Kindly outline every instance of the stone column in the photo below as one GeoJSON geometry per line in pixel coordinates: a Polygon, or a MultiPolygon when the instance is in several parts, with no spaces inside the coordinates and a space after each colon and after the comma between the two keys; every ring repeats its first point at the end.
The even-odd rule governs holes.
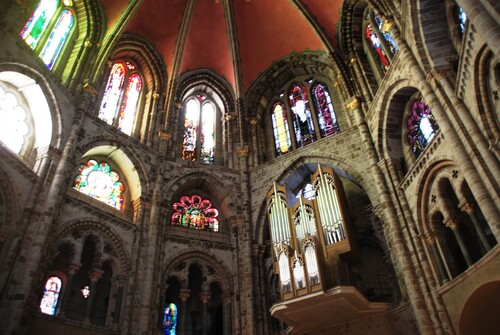
{"type": "Polygon", "coordinates": [[[187,302],[190,296],[190,292],[192,292],[188,289],[181,289],[180,292],[179,297],[181,301],[181,304],[180,323],[178,319],[178,326],[177,330],[179,335],[187,335],[189,334],[185,334],[186,325],[187,311],[187,302]]]}
{"type": "Polygon", "coordinates": [[[223,335],[233,335],[231,320],[232,320],[231,314],[231,299],[232,299],[231,295],[225,293],[223,299],[223,335]]]}
{"type": "Polygon", "coordinates": [[[157,122],[156,122],[158,115],[158,111],[160,103],[159,104],[159,99],[162,95],[158,92],[154,92],[151,96],[151,105],[149,109],[149,114],[147,117],[147,125],[143,128],[147,131],[147,135],[143,138],[141,138],[141,143],[146,143],[147,146],[151,147],[153,143],[155,133],[155,129],[157,122]]]}
{"type": "Polygon", "coordinates": [[[209,329],[210,323],[208,311],[208,304],[211,298],[211,296],[210,292],[205,291],[200,294],[200,300],[202,303],[202,335],[205,335],[209,333],[209,329]]]}
{"type": "Polygon", "coordinates": [[[429,334],[434,332],[434,327],[429,312],[429,307],[425,302],[422,291],[419,285],[417,275],[414,269],[415,265],[411,261],[406,244],[394,205],[382,173],[378,164],[377,152],[376,152],[371,138],[369,129],[366,123],[360,102],[355,96],[348,101],[347,108],[354,115],[359,132],[361,140],[363,144],[380,200],[379,201],[384,211],[385,220],[387,224],[384,228],[384,233],[388,241],[391,241],[390,246],[393,259],[405,285],[409,297],[409,301],[414,313],[418,327],[421,333],[429,334]]]}
{"type": "Polygon", "coordinates": [[[60,310],[59,315],[60,316],[64,317],[66,308],[67,302],[71,293],[71,289],[73,281],[74,276],[79,269],[81,265],[80,263],[74,263],[69,265],[67,273],[67,278],[65,290],[64,289],[63,295],[59,309],[60,310]]]}
{"type": "Polygon", "coordinates": [[[459,205],[459,206],[462,211],[468,214],[468,215],[472,222],[476,232],[486,252],[490,251],[491,247],[489,242],[485,234],[478,221],[477,217],[474,212],[474,207],[471,203],[464,201],[459,205]]]}
{"type": "Polygon", "coordinates": [[[257,130],[258,120],[255,118],[250,118],[249,121],[251,128],[251,143],[253,150],[252,148],[251,157],[251,167],[255,167],[259,165],[260,148],[258,138],[258,128],[257,130]]]}
{"type": "Polygon", "coordinates": [[[225,141],[226,139],[226,151],[224,154],[226,155],[227,165],[230,169],[234,167],[233,156],[233,146],[232,129],[231,122],[234,118],[234,114],[227,114],[224,116],[225,126],[227,130],[225,141]]]}
{"type": "Polygon", "coordinates": [[[453,232],[456,239],[468,266],[468,267],[472,266],[474,262],[473,262],[466,245],[464,241],[461,233],[459,229],[458,230],[458,225],[460,224],[458,220],[454,218],[449,217],[443,221],[446,227],[450,228],[453,232]]]}
{"type": "Polygon", "coordinates": [[[435,236],[431,235],[428,235],[426,239],[431,248],[432,254],[439,272],[440,278],[439,277],[440,282],[443,282],[448,280],[449,279],[448,275],[444,266],[444,262],[440,252],[436,244],[436,240],[435,236]]]}
{"type": "MultiPolygon", "coordinates": [[[[500,215],[498,207],[485,185],[483,179],[476,171],[484,169],[477,160],[470,160],[474,155],[475,147],[465,146],[462,140],[457,134],[456,129],[461,127],[458,125],[453,125],[440,103],[432,87],[428,82],[424,74],[414,56],[405,41],[401,36],[399,30],[394,23],[388,20],[385,24],[387,30],[391,33],[399,48],[400,58],[404,59],[405,65],[413,70],[414,80],[420,83],[422,88],[421,92],[430,108],[438,123],[441,131],[449,142],[454,144],[454,152],[456,156],[456,161],[460,163],[461,171],[463,171],[465,178],[475,198],[480,200],[478,203],[486,220],[490,225],[495,236],[500,235],[500,222],[497,220],[500,215]],[[479,165],[475,166],[476,162],[479,165]]],[[[496,195],[495,199],[499,198],[496,195]]]]}
{"type": "Polygon", "coordinates": [[[84,319],[84,323],[90,324],[90,318],[92,310],[94,298],[95,298],[96,293],[95,291],[96,285],[100,278],[102,277],[103,271],[95,269],[96,270],[92,271],[89,275],[90,283],[89,287],[90,289],[90,294],[86,300],[86,311],[84,319]]]}
{"type": "Polygon", "coordinates": [[[457,4],[464,10],[470,23],[474,26],[477,31],[484,39],[495,55],[500,55],[500,23],[498,19],[498,4],[496,10],[487,10],[492,8],[492,6],[488,0],[456,0],[457,4]]]}
{"type": "Polygon", "coordinates": [[[368,85],[367,86],[366,78],[363,74],[363,73],[357,57],[354,53],[349,56],[351,68],[352,68],[356,77],[356,82],[360,84],[361,90],[362,95],[363,93],[363,98],[365,102],[369,105],[371,104],[373,97],[368,85]]]}

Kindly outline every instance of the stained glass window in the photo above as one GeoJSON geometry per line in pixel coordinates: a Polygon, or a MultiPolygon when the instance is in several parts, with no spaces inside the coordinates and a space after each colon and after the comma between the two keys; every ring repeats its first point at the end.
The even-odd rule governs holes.
{"type": "Polygon", "coordinates": [[[164,310],[163,321],[162,326],[164,335],[176,335],[177,318],[178,310],[176,305],[172,303],[171,303],[166,306],[164,310]]]}
{"type": "Polygon", "coordinates": [[[436,121],[433,116],[429,107],[419,100],[415,100],[412,105],[411,110],[411,114],[407,121],[407,125],[409,130],[408,135],[408,142],[410,145],[415,156],[418,157],[435,135],[439,128],[436,121]]]}
{"type": "Polygon", "coordinates": [[[299,84],[294,84],[289,93],[289,100],[291,108],[293,112],[293,124],[298,146],[303,146],[313,142],[316,140],[314,127],[307,96],[307,92],[304,86],[299,84]]]}
{"type": "Polygon", "coordinates": [[[59,5],[59,0],[41,0],[33,13],[27,22],[20,34],[20,37],[24,39],[27,44],[33,49],[35,49],[47,28],[59,5]]]}
{"type": "Polygon", "coordinates": [[[74,18],[72,13],[68,10],[64,10],[60,16],[56,24],[51,32],[49,37],[40,55],[40,57],[44,62],[49,69],[52,69],[56,60],[60,53],[64,44],[66,41],[69,34],[74,23],[74,18]]]}
{"type": "Polygon", "coordinates": [[[337,123],[336,117],[332,102],[327,88],[325,84],[319,83],[314,86],[312,90],[313,101],[314,101],[317,113],[319,126],[322,137],[326,137],[331,135],[339,131],[339,127],[337,123]]]}
{"type": "Polygon", "coordinates": [[[370,23],[366,25],[365,35],[366,37],[369,41],[371,46],[375,51],[377,54],[381,64],[382,64],[384,74],[388,70],[390,63],[390,62],[383,49],[380,40],[373,29],[371,23],[370,23]]]}
{"type": "Polygon", "coordinates": [[[387,31],[388,32],[383,32],[383,22],[379,16],[374,13],[374,19],[378,27],[378,29],[381,33],[385,40],[387,42],[392,54],[395,54],[398,50],[396,43],[391,33],[387,31]]]}
{"type": "Polygon", "coordinates": [[[120,177],[116,171],[111,170],[110,166],[105,162],[96,163],[98,162],[91,159],[85,164],[81,166],[79,175],[74,179],[73,188],[85,194],[119,210],[121,210],[123,205],[123,197],[124,187],[123,183],[119,181],[120,177]]]}
{"type": "Polygon", "coordinates": [[[27,122],[28,115],[25,109],[20,105],[18,96],[12,92],[0,86],[0,141],[16,154],[19,154],[25,143],[25,141],[30,129],[27,122]]]}
{"type": "Polygon", "coordinates": [[[191,197],[187,196],[182,196],[179,202],[175,202],[173,206],[174,213],[172,215],[171,225],[183,226],[203,230],[219,231],[219,226],[218,217],[219,213],[217,209],[212,207],[211,201],[202,199],[199,195],[192,195],[191,197]]]}
{"type": "Polygon", "coordinates": [[[55,277],[49,277],[46,282],[45,287],[44,294],[41,301],[40,306],[40,311],[45,314],[51,315],[55,315],[57,305],[60,291],[62,286],[62,282],[60,278],[53,276],[55,277]]]}
{"type": "Polygon", "coordinates": [[[467,16],[466,14],[460,6],[456,5],[455,8],[455,12],[456,20],[460,28],[461,33],[464,35],[467,22],[467,16]]]}
{"type": "Polygon", "coordinates": [[[182,159],[194,161],[197,159],[197,147],[200,146],[199,154],[201,163],[214,164],[215,141],[216,111],[212,102],[208,101],[206,96],[197,94],[196,98],[192,98],[188,100],[185,107],[184,129],[182,159]],[[201,133],[198,127],[201,122],[201,133]]]}
{"type": "Polygon", "coordinates": [[[298,193],[296,197],[300,197],[302,194],[306,200],[311,200],[315,199],[315,191],[313,186],[309,181],[298,193]]]}
{"type": "Polygon", "coordinates": [[[282,103],[276,103],[273,108],[272,116],[273,130],[275,140],[276,150],[278,155],[284,154],[290,151],[291,147],[291,142],[288,124],[286,110],[282,103]]]}
{"type": "Polygon", "coordinates": [[[101,107],[99,113],[99,118],[109,124],[114,125],[123,132],[128,135],[132,134],[133,128],[142,88],[142,80],[140,75],[136,72],[130,72],[135,70],[135,66],[129,62],[122,62],[120,61],[113,64],[104,95],[101,103],[101,107]],[[126,86],[123,84],[127,82],[126,86]]]}

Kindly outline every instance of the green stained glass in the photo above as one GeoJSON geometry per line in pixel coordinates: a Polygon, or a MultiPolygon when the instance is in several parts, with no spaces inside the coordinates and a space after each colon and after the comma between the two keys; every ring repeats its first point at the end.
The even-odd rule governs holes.
{"type": "Polygon", "coordinates": [[[56,11],[59,6],[59,0],[41,0],[33,13],[27,22],[20,34],[20,37],[24,39],[27,44],[33,49],[35,49],[52,18],[56,11]]]}

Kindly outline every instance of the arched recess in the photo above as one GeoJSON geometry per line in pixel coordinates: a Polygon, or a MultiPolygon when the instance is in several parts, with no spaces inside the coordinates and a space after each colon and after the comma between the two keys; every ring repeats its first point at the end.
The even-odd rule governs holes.
{"type": "Polygon", "coordinates": [[[166,116],[166,121],[162,120],[161,124],[165,126],[168,132],[173,133],[173,146],[172,154],[176,157],[182,157],[182,151],[185,125],[184,120],[187,100],[197,95],[203,95],[214,105],[216,117],[215,123],[215,137],[214,164],[232,167],[234,159],[233,154],[235,144],[233,143],[234,123],[230,127],[230,120],[235,120],[236,103],[235,94],[231,86],[226,79],[210,70],[203,69],[191,71],[184,73],[178,78],[175,93],[173,108],[166,116]]]}
{"type": "Polygon", "coordinates": [[[479,124],[490,143],[496,143],[500,137],[500,129],[498,113],[500,109],[500,98],[498,90],[500,86],[500,60],[494,56],[490,49],[485,44],[476,57],[474,64],[475,69],[474,76],[475,87],[479,116],[479,124]]]}
{"type": "MultiPolygon", "coordinates": [[[[284,57],[267,68],[251,85],[246,96],[244,105],[246,118],[242,130],[247,138],[251,148],[250,161],[254,167],[275,157],[273,148],[269,149],[269,145],[274,147],[271,116],[273,106],[279,99],[285,99],[291,84],[295,82],[307,85],[317,82],[325,83],[327,87],[334,107],[337,120],[341,130],[350,127],[353,122],[345,107],[345,102],[352,94],[353,90],[346,71],[341,63],[331,56],[322,52],[304,52],[302,53],[295,53],[284,57]]],[[[309,103],[314,111],[312,98],[309,93],[309,103]]]]}
{"type": "Polygon", "coordinates": [[[473,335],[477,334],[492,335],[498,333],[498,310],[500,310],[500,280],[485,283],[479,287],[469,296],[462,309],[460,315],[458,330],[459,334],[464,335],[473,335]]]}
{"type": "Polygon", "coordinates": [[[159,53],[149,41],[137,35],[129,34],[123,34],[120,38],[116,45],[109,53],[106,71],[96,71],[93,75],[96,81],[101,83],[100,88],[99,100],[100,102],[106,89],[106,85],[113,63],[119,61],[134,63],[137,68],[133,70],[141,74],[142,84],[141,100],[137,108],[132,136],[140,139],[141,143],[151,144],[153,140],[153,135],[157,133],[161,116],[163,93],[165,89],[168,77],[167,70],[159,53]]]}
{"type": "Polygon", "coordinates": [[[174,203],[179,201],[182,196],[186,196],[199,195],[203,199],[211,201],[212,207],[217,209],[219,213],[218,218],[219,224],[219,228],[218,232],[209,232],[200,231],[195,235],[203,239],[211,239],[218,235],[217,241],[229,242],[230,226],[230,222],[234,221],[238,213],[236,209],[238,205],[237,201],[241,198],[235,184],[230,186],[217,176],[207,173],[194,172],[183,176],[166,185],[166,194],[168,194],[166,216],[163,221],[164,223],[164,235],[173,234],[178,228],[188,229],[187,234],[191,228],[171,226],[171,219],[174,212],[173,207],[174,203]]]}
{"type": "Polygon", "coordinates": [[[124,185],[123,198],[123,208],[114,212],[130,221],[136,221],[136,217],[137,211],[140,207],[142,198],[149,195],[149,177],[141,160],[132,152],[126,149],[126,147],[116,142],[102,139],[98,140],[94,140],[86,143],[82,143],[75,151],[74,158],[75,163],[69,188],[69,193],[76,197],[102,209],[112,210],[113,208],[102,203],[73,189],[75,179],[79,174],[79,168],[90,160],[95,160],[98,164],[102,161],[107,163],[113,171],[119,172],[120,180],[124,185]]]}
{"type": "Polygon", "coordinates": [[[18,152],[18,155],[28,166],[36,171],[39,168],[37,163],[40,159],[42,154],[47,151],[50,147],[59,148],[61,144],[61,137],[62,125],[61,114],[57,102],[48,82],[43,75],[26,66],[15,63],[0,63],[0,84],[2,85],[4,92],[12,92],[16,97],[17,105],[24,109],[26,116],[23,121],[27,125],[28,131],[23,140],[23,143],[18,152]]]}

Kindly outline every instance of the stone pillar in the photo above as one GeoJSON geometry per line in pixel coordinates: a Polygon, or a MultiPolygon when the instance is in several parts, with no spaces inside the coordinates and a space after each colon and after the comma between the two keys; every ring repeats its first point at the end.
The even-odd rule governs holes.
{"type": "Polygon", "coordinates": [[[90,273],[89,275],[90,283],[89,287],[90,289],[90,294],[86,300],[86,310],[84,319],[84,323],[90,324],[90,318],[92,310],[94,298],[96,294],[95,290],[96,286],[97,283],[102,276],[103,272],[103,271],[95,269],[95,270],[90,273]]]}
{"type": "Polygon", "coordinates": [[[232,328],[231,319],[232,321],[231,312],[231,295],[225,293],[223,299],[223,335],[230,335],[234,334],[232,328]]]}
{"type": "Polygon", "coordinates": [[[468,266],[468,267],[472,266],[474,262],[473,262],[466,245],[464,241],[461,233],[459,229],[458,230],[458,225],[460,224],[458,220],[454,218],[449,217],[443,221],[446,227],[450,228],[453,232],[456,239],[468,266]]]}
{"type": "Polygon", "coordinates": [[[226,148],[227,148],[225,153],[227,161],[227,165],[230,169],[234,167],[233,156],[233,144],[232,127],[231,122],[234,118],[234,114],[227,114],[224,116],[225,126],[227,131],[225,141],[226,139],[226,148]]]}
{"type": "Polygon", "coordinates": [[[185,333],[186,326],[187,310],[187,302],[190,296],[190,292],[192,292],[188,289],[181,289],[180,292],[179,297],[181,301],[181,312],[179,316],[180,318],[180,323],[178,319],[178,328],[177,330],[179,335],[190,335],[185,333]]]}
{"type": "Polygon", "coordinates": [[[365,102],[369,105],[371,104],[373,97],[368,85],[367,86],[366,78],[363,74],[362,70],[357,57],[354,53],[349,56],[350,60],[350,65],[353,70],[356,77],[356,82],[360,84],[361,90],[362,95],[363,93],[363,98],[365,102]]]}
{"type": "Polygon", "coordinates": [[[205,335],[209,333],[210,329],[209,330],[210,323],[208,311],[208,304],[211,298],[211,296],[210,292],[205,291],[200,294],[200,300],[202,303],[202,335],[205,335]]]}
{"type": "Polygon", "coordinates": [[[476,232],[486,252],[490,251],[491,247],[489,242],[485,234],[478,221],[477,217],[474,212],[474,207],[471,203],[464,201],[459,205],[459,206],[462,211],[468,214],[468,215],[472,222],[476,232]]]}
{"type": "Polygon", "coordinates": [[[484,39],[495,55],[500,55],[500,24],[498,18],[498,9],[491,11],[487,9],[492,9],[491,5],[488,0],[456,0],[457,4],[464,10],[470,23],[474,26],[477,31],[484,39]]]}
{"type": "Polygon", "coordinates": [[[368,127],[365,120],[360,101],[356,97],[352,97],[347,104],[348,110],[353,114],[357,124],[361,140],[363,144],[380,200],[379,201],[383,209],[387,224],[383,226],[386,238],[390,242],[391,251],[396,267],[399,271],[409,296],[409,302],[413,310],[420,333],[434,333],[434,327],[429,312],[429,306],[425,302],[422,291],[419,285],[417,275],[414,270],[415,266],[411,261],[406,244],[394,205],[382,173],[378,164],[377,152],[375,150],[368,127]]]}
{"type": "Polygon", "coordinates": [[[69,265],[67,273],[67,278],[65,290],[64,289],[63,295],[59,309],[60,310],[59,315],[60,316],[64,316],[66,308],[67,302],[71,293],[71,289],[73,281],[74,276],[79,269],[81,265],[80,263],[74,263],[69,265]]]}
{"type": "Polygon", "coordinates": [[[429,235],[428,235],[426,241],[427,239],[428,244],[430,245],[434,260],[435,260],[437,268],[439,272],[440,278],[439,277],[440,282],[443,282],[448,280],[451,278],[448,275],[444,266],[444,261],[438,248],[436,244],[436,240],[435,236],[429,235]]]}
{"type": "Polygon", "coordinates": [[[119,327],[121,313],[122,301],[124,292],[125,280],[126,280],[125,276],[119,275],[112,279],[113,280],[114,302],[114,306],[113,310],[106,320],[112,319],[112,326],[116,331],[119,327]]]}
{"type": "Polygon", "coordinates": [[[253,150],[252,148],[251,157],[251,167],[257,167],[260,162],[259,163],[259,158],[261,153],[260,151],[260,147],[258,139],[258,120],[255,118],[251,118],[249,121],[251,128],[251,143],[253,150]]]}
{"type": "MultiPolygon", "coordinates": [[[[499,202],[494,202],[491,195],[485,185],[482,177],[476,172],[485,168],[476,160],[470,160],[475,155],[474,151],[478,148],[467,146],[457,134],[456,129],[460,128],[459,124],[454,126],[449,117],[442,107],[432,87],[428,82],[424,74],[414,56],[405,41],[401,36],[399,30],[394,23],[388,20],[385,24],[387,29],[392,35],[398,46],[400,55],[399,57],[404,59],[405,65],[412,69],[414,76],[414,80],[420,83],[422,88],[421,92],[430,108],[438,123],[441,131],[445,136],[447,141],[454,144],[454,152],[456,157],[456,161],[460,163],[461,171],[463,171],[465,178],[475,198],[478,199],[478,203],[486,220],[490,225],[495,236],[500,236],[500,222],[497,220],[500,215],[498,205],[499,202]]],[[[498,199],[497,195],[492,197],[498,199]]]]}
{"type": "Polygon", "coordinates": [[[146,143],[147,146],[151,147],[153,143],[155,133],[155,128],[157,123],[156,121],[158,117],[159,111],[159,99],[162,95],[158,92],[154,92],[151,96],[151,105],[149,109],[149,114],[147,117],[147,123],[145,127],[144,127],[147,133],[146,137],[141,138],[141,143],[146,143]]]}

